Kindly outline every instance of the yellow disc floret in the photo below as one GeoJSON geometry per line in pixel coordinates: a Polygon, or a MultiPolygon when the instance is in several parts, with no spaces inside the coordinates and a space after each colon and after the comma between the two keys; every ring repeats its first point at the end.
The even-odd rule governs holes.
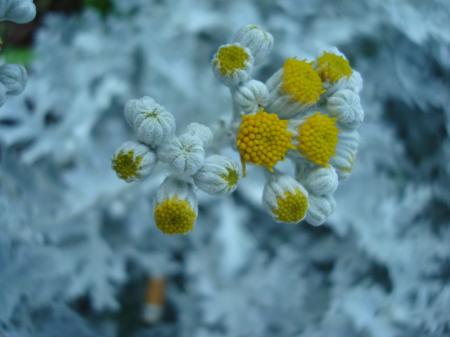
{"type": "Polygon", "coordinates": [[[163,201],[156,206],[154,212],[155,222],[158,228],[165,234],[183,234],[192,230],[196,219],[196,214],[188,201],[179,198],[176,196],[174,197],[163,201]]]}
{"type": "Polygon", "coordinates": [[[277,197],[277,208],[272,210],[272,212],[276,217],[278,221],[289,223],[297,223],[304,218],[308,208],[308,198],[304,195],[300,189],[297,189],[293,192],[287,191],[281,196],[277,197]]]}
{"type": "Polygon", "coordinates": [[[228,188],[233,189],[236,184],[238,183],[239,177],[239,173],[235,170],[231,168],[227,167],[226,169],[227,173],[222,175],[221,177],[224,179],[228,186],[228,188]]]}
{"type": "Polygon", "coordinates": [[[246,64],[249,59],[249,56],[246,50],[242,47],[238,45],[228,45],[220,48],[215,58],[214,62],[218,69],[221,75],[226,76],[231,75],[237,71],[242,70],[246,68],[246,64]]]}
{"type": "Polygon", "coordinates": [[[328,82],[332,84],[338,81],[343,77],[349,77],[352,73],[352,69],[347,59],[342,56],[338,55],[328,52],[324,52],[317,60],[317,70],[322,80],[328,82]]]}
{"type": "Polygon", "coordinates": [[[283,68],[283,74],[281,90],[295,101],[303,105],[313,105],[319,100],[320,96],[324,91],[321,78],[311,64],[305,60],[299,60],[292,58],[288,58],[285,62],[283,68]]]}
{"type": "Polygon", "coordinates": [[[279,161],[283,160],[289,149],[293,148],[292,141],[292,135],[288,130],[288,121],[279,119],[278,115],[266,112],[262,109],[256,113],[251,115],[244,115],[240,126],[237,133],[237,147],[240,153],[244,176],[245,174],[245,163],[250,162],[254,164],[264,166],[272,172],[274,166],[279,161]]]}
{"type": "Polygon", "coordinates": [[[138,156],[134,157],[134,152],[135,151],[131,150],[126,152],[121,150],[113,159],[112,164],[113,168],[117,174],[121,179],[128,180],[137,177],[140,167],[142,160],[142,156],[138,156]]]}
{"type": "Polygon", "coordinates": [[[336,119],[324,114],[317,112],[316,113],[307,118],[298,128],[298,149],[305,158],[318,165],[325,166],[329,163],[329,161],[335,154],[338,141],[338,135],[339,131],[336,125],[336,119]]]}

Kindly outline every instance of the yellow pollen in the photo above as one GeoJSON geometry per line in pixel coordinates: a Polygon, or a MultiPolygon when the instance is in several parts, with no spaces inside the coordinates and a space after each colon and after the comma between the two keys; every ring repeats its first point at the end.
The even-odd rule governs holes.
{"type": "Polygon", "coordinates": [[[299,136],[298,137],[298,150],[305,158],[318,165],[325,166],[329,163],[329,161],[335,154],[339,131],[336,125],[336,119],[328,116],[317,111],[316,113],[307,118],[306,121],[301,124],[298,129],[299,136]]]}
{"type": "Polygon", "coordinates": [[[226,182],[229,188],[232,189],[237,183],[239,179],[239,175],[237,171],[236,173],[236,170],[226,167],[227,173],[221,176],[226,182]]]}
{"type": "Polygon", "coordinates": [[[319,100],[320,96],[324,91],[321,79],[313,67],[311,63],[309,63],[305,60],[299,60],[292,58],[287,58],[283,67],[283,76],[281,90],[295,101],[303,105],[313,105],[319,100]]]}
{"type": "Polygon", "coordinates": [[[121,179],[126,180],[137,177],[140,167],[142,160],[142,156],[138,156],[134,158],[134,150],[129,150],[128,152],[120,151],[113,159],[112,164],[113,168],[117,174],[121,179]]]}
{"type": "Polygon", "coordinates": [[[277,208],[272,210],[273,213],[279,221],[289,223],[297,223],[303,219],[307,211],[308,205],[308,198],[304,195],[300,189],[296,189],[294,192],[286,191],[283,196],[279,196],[277,199],[277,208]]]}
{"type": "Polygon", "coordinates": [[[328,82],[332,84],[338,81],[343,77],[349,77],[352,73],[352,69],[348,61],[342,56],[338,55],[328,52],[324,52],[317,60],[317,70],[322,80],[328,82]]]}
{"type": "Polygon", "coordinates": [[[156,225],[164,234],[183,234],[192,230],[197,216],[187,200],[179,199],[176,195],[175,197],[165,200],[155,207],[154,216],[156,225]]]}
{"type": "Polygon", "coordinates": [[[229,76],[236,72],[240,70],[245,69],[249,56],[247,52],[241,47],[237,45],[228,45],[220,48],[216,57],[214,64],[219,67],[219,72],[224,76],[229,76]]]}
{"type": "Polygon", "coordinates": [[[245,177],[245,163],[250,162],[257,165],[265,166],[271,172],[273,172],[273,167],[279,161],[284,159],[289,149],[294,148],[292,144],[292,135],[288,130],[288,121],[279,119],[278,115],[266,112],[262,109],[256,113],[251,115],[244,115],[240,126],[237,133],[237,147],[240,153],[243,170],[243,174],[245,177]]]}

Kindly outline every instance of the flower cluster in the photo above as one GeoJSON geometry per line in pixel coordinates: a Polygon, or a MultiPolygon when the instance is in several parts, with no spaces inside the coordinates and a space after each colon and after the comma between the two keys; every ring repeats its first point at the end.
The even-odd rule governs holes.
{"type": "Polygon", "coordinates": [[[208,155],[207,148],[213,139],[212,131],[206,126],[198,123],[190,123],[179,136],[175,135],[176,125],[175,116],[148,96],[137,99],[131,99],[125,106],[125,118],[135,134],[137,141],[128,141],[118,148],[112,159],[112,167],[120,178],[128,182],[136,181],[150,175],[158,164],[170,173],[159,187],[155,198],[153,210],[155,223],[158,229],[167,234],[185,234],[193,229],[198,213],[196,189],[215,195],[222,195],[234,192],[240,176],[240,168],[238,163],[224,156],[216,154],[208,155]]]}
{"type": "Polygon", "coordinates": [[[234,109],[231,122],[221,122],[213,135],[209,127],[196,123],[189,124],[179,136],[175,136],[175,119],[171,114],[149,97],[129,101],[125,109],[125,117],[135,133],[138,143],[128,142],[118,149],[113,159],[113,167],[120,178],[130,182],[150,174],[157,161],[169,166],[171,173],[161,185],[157,193],[154,209],[155,223],[160,230],[167,234],[186,233],[192,229],[197,215],[196,188],[212,194],[227,194],[235,189],[239,179],[241,170],[235,161],[220,155],[206,156],[205,149],[223,146],[218,140],[228,139],[229,146],[238,151],[242,166],[242,176],[246,175],[247,164],[259,165],[268,172],[262,198],[264,206],[277,222],[298,223],[304,219],[309,223],[316,226],[324,223],[335,208],[334,194],[340,181],[346,179],[352,171],[359,142],[358,126],[363,122],[364,114],[358,94],[362,88],[362,79],[358,72],[352,69],[346,57],[336,49],[323,51],[315,60],[287,58],[280,69],[273,74],[265,83],[252,78],[253,70],[264,62],[273,47],[273,36],[256,25],[248,25],[237,32],[232,42],[219,47],[212,60],[213,72],[220,81],[230,89],[234,109]],[[291,160],[295,166],[295,177],[282,172],[275,166],[283,160],[291,160]]]}
{"type": "Polygon", "coordinates": [[[264,83],[252,78],[252,69],[264,61],[273,46],[273,39],[269,33],[254,25],[243,27],[237,34],[232,43],[219,47],[212,64],[215,73],[220,81],[230,89],[234,104],[234,117],[230,127],[234,132],[231,138],[240,154],[244,176],[247,163],[261,166],[270,172],[263,193],[263,204],[276,221],[287,223],[297,223],[304,219],[312,225],[319,225],[325,222],[334,209],[335,203],[333,196],[339,182],[348,177],[352,170],[359,142],[359,135],[356,130],[363,120],[364,113],[360,103],[359,93],[362,88],[362,79],[358,72],[352,69],[347,58],[336,49],[323,51],[315,60],[300,59],[293,57],[286,59],[281,68],[264,83]],[[277,170],[276,164],[288,158],[294,163],[296,170],[294,178],[277,170]],[[226,65],[226,72],[220,70],[226,65]]]}
{"type": "MultiPolygon", "coordinates": [[[[22,65],[14,64],[2,64],[0,67],[0,107],[4,104],[8,96],[16,96],[23,92],[27,79],[27,74],[26,70],[22,65]]],[[[32,0],[0,0],[0,21],[9,21],[20,24],[29,22],[34,19],[36,12],[36,8],[32,0]]],[[[2,46],[2,42],[0,37],[0,50],[2,46]]]]}

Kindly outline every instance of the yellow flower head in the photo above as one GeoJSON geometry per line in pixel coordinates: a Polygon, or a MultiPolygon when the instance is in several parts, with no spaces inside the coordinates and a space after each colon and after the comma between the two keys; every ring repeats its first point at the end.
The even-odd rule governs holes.
{"type": "Polygon", "coordinates": [[[305,216],[308,208],[308,199],[305,195],[299,188],[294,191],[287,191],[281,196],[277,196],[277,208],[272,209],[272,212],[275,216],[278,221],[288,223],[297,223],[301,221],[305,216]]]}
{"type": "Polygon", "coordinates": [[[192,230],[196,219],[196,213],[187,200],[179,199],[176,195],[173,198],[167,199],[156,205],[154,212],[154,216],[156,225],[164,234],[183,234],[192,230]]]}
{"type": "Polygon", "coordinates": [[[292,142],[292,134],[288,130],[288,120],[282,120],[275,114],[268,113],[261,108],[257,113],[250,115],[244,115],[240,126],[237,133],[237,147],[240,154],[243,167],[243,173],[245,176],[245,162],[250,162],[257,165],[265,166],[271,173],[277,162],[283,160],[289,149],[293,148],[292,142]]]}
{"type": "Polygon", "coordinates": [[[317,112],[307,118],[298,126],[298,143],[297,147],[299,151],[305,158],[318,165],[323,166],[327,166],[331,158],[335,155],[339,131],[336,125],[336,118],[317,112]]]}
{"type": "Polygon", "coordinates": [[[237,72],[237,71],[244,70],[247,66],[250,56],[246,50],[242,47],[236,44],[227,45],[220,47],[213,61],[214,65],[218,68],[218,70],[222,76],[229,76],[237,72]]]}
{"type": "Polygon", "coordinates": [[[113,168],[119,177],[124,180],[129,180],[138,177],[138,175],[142,160],[142,156],[135,156],[134,151],[130,150],[126,152],[121,150],[113,159],[112,164],[113,168]]]}
{"type": "Polygon", "coordinates": [[[316,71],[311,64],[305,60],[299,60],[292,58],[288,58],[285,62],[283,68],[283,75],[281,88],[283,93],[287,94],[290,97],[296,102],[307,106],[315,104],[319,99],[321,95],[324,91],[321,79],[316,71]]]}
{"type": "Polygon", "coordinates": [[[271,214],[276,221],[287,223],[298,223],[305,218],[309,206],[308,195],[308,191],[299,182],[289,175],[279,174],[273,174],[265,185],[263,193],[263,203],[265,207],[271,214]]]}
{"type": "Polygon", "coordinates": [[[324,52],[317,60],[316,68],[322,80],[328,82],[332,84],[338,81],[343,77],[349,77],[352,73],[352,69],[347,59],[346,60],[343,56],[328,52],[324,52]]]}

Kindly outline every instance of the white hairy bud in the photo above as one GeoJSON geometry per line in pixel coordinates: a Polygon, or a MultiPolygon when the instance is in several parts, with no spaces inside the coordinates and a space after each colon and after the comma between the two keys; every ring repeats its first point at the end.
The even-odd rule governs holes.
{"type": "Polygon", "coordinates": [[[287,175],[280,175],[274,174],[265,185],[263,193],[263,205],[276,221],[286,223],[298,223],[305,218],[308,207],[308,192],[300,183],[293,178],[287,175]]]}
{"type": "Polygon", "coordinates": [[[227,157],[219,155],[212,155],[205,159],[204,164],[198,172],[193,176],[196,186],[205,192],[216,195],[222,195],[230,193],[236,189],[238,181],[240,177],[240,167],[235,161],[230,159],[227,157]]]}
{"type": "Polygon", "coordinates": [[[272,35],[258,26],[253,24],[250,24],[240,29],[236,34],[234,38],[234,42],[237,42],[246,47],[250,50],[254,59],[255,65],[261,64],[266,58],[272,50],[274,40],[272,35]]]}
{"type": "Polygon", "coordinates": [[[146,146],[142,144],[131,141],[128,141],[119,147],[115,153],[112,160],[112,166],[118,176],[125,181],[130,182],[140,179],[150,174],[156,163],[156,154],[146,146]]]}
{"type": "Polygon", "coordinates": [[[18,95],[23,92],[26,84],[27,78],[27,74],[26,70],[23,66],[15,64],[5,64],[0,67],[0,81],[6,88],[6,93],[13,96],[18,95]]]}
{"type": "Polygon", "coordinates": [[[307,174],[306,178],[302,181],[304,185],[308,192],[314,195],[319,196],[332,195],[336,190],[338,186],[338,175],[333,167],[322,167],[313,170],[307,174]]]}
{"type": "Polygon", "coordinates": [[[35,18],[36,12],[36,8],[32,0],[0,0],[0,21],[10,21],[21,24],[29,22],[35,18]]]}
{"type": "Polygon", "coordinates": [[[201,167],[203,165],[205,154],[202,141],[197,137],[186,134],[176,137],[175,137],[166,144],[162,146],[158,149],[158,156],[160,160],[170,165],[174,172],[186,176],[190,176],[196,173],[201,167]]]}
{"type": "Polygon", "coordinates": [[[354,91],[358,95],[361,91],[363,87],[363,80],[360,74],[360,73],[355,70],[353,70],[352,75],[347,80],[344,86],[344,88],[354,91]]]}
{"type": "Polygon", "coordinates": [[[218,79],[225,85],[231,88],[233,88],[249,80],[250,79],[254,61],[251,53],[249,49],[239,44],[235,43],[236,44],[228,44],[220,46],[213,58],[212,63],[213,72],[218,79]]]}
{"type": "Polygon", "coordinates": [[[250,80],[237,88],[237,89],[234,93],[233,97],[235,104],[243,113],[248,114],[254,113],[258,111],[261,106],[265,106],[268,102],[269,93],[266,85],[262,82],[255,80],[250,80]]]}
{"type": "Polygon", "coordinates": [[[335,200],[332,195],[322,196],[318,196],[310,195],[309,200],[309,208],[305,220],[310,224],[314,226],[319,226],[323,224],[333,212],[335,208],[336,204],[335,200]]]}
{"type": "Polygon", "coordinates": [[[199,138],[202,142],[204,147],[208,145],[209,145],[213,138],[213,135],[211,129],[205,125],[204,125],[200,123],[190,123],[186,128],[184,134],[186,134],[199,138]]]}
{"type": "Polygon", "coordinates": [[[156,147],[164,143],[174,134],[175,128],[175,117],[163,107],[154,101],[151,97],[146,96],[139,99],[133,99],[127,102],[124,113],[127,121],[134,131],[138,140],[152,147],[156,147]]]}
{"type": "Polygon", "coordinates": [[[339,134],[339,140],[338,144],[336,148],[336,153],[334,157],[330,161],[331,165],[335,168],[338,175],[340,181],[345,179],[351,174],[357,151],[359,144],[359,133],[355,130],[353,131],[341,131],[339,134]]]}
{"type": "Polygon", "coordinates": [[[346,128],[353,129],[357,128],[364,120],[364,111],[361,105],[359,96],[354,91],[347,89],[343,89],[337,91],[327,99],[327,104],[326,106],[328,111],[332,116],[336,117],[339,124],[346,128]]]}

